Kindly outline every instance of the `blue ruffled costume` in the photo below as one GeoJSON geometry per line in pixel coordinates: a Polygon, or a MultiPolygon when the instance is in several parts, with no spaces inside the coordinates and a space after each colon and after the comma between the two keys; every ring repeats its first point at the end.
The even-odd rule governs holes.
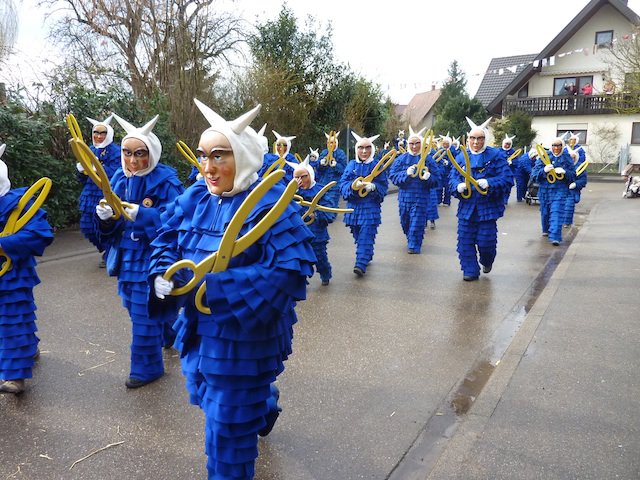
{"type": "MultiPolygon", "coordinates": [[[[80,229],[84,236],[88,240],[101,252],[105,251],[106,247],[99,239],[99,235],[95,227],[94,217],[96,206],[103,197],[103,194],[99,187],[84,173],[77,172],[77,178],[83,185],[79,200],[80,222],[80,229]]],[[[100,161],[109,179],[111,179],[116,170],[121,166],[121,148],[119,144],[111,143],[103,148],[97,148],[92,145],[89,147],[94,154],[100,161]]]]}
{"type": "MultiPolygon", "coordinates": [[[[451,203],[451,192],[450,187],[448,181],[449,174],[452,168],[452,166],[447,154],[445,152],[444,156],[440,159],[438,163],[442,171],[440,181],[441,182],[437,189],[438,204],[443,204],[449,206],[451,203]]],[[[450,148],[451,152],[454,156],[458,154],[451,146],[450,148]]]]}
{"type": "Polygon", "coordinates": [[[433,190],[437,192],[442,180],[441,169],[433,159],[431,155],[427,156],[426,165],[431,174],[428,180],[421,180],[418,176],[412,177],[407,174],[407,168],[417,164],[420,159],[420,155],[412,155],[408,151],[396,158],[390,168],[390,181],[399,187],[398,198],[400,221],[403,231],[407,238],[409,253],[420,253],[423,241],[428,208],[433,190]]]}
{"type": "Polygon", "coordinates": [[[575,168],[572,157],[564,150],[559,157],[555,157],[551,152],[547,152],[553,166],[563,168],[565,171],[564,178],[551,183],[547,180],[547,175],[544,171],[545,164],[541,159],[537,159],[533,167],[531,176],[539,183],[539,188],[538,193],[540,206],[542,233],[548,234],[549,240],[554,243],[560,243],[562,240],[562,224],[565,207],[569,193],[569,184],[575,180],[575,168]]]}
{"type": "Polygon", "coordinates": [[[102,221],[96,216],[94,217],[99,227],[101,240],[107,242],[110,248],[107,260],[107,266],[110,275],[118,277],[118,291],[124,307],[128,310],[132,323],[131,364],[130,377],[144,381],[151,381],[165,374],[161,347],[171,345],[174,336],[171,326],[175,320],[177,312],[169,308],[159,310],[150,314],[148,308],[149,287],[147,281],[150,256],[151,252],[150,243],[156,236],[157,230],[161,225],[160,216],[184,189],[173,168],[159,163],[148,175],[126,177],[120,168],[114,175],[111,182],[113,190],[121,200],[139,205],[139,212],[134,222],[125,219],[102,221]]]}
{"type": "MultiPolygon", "coordinates": [[[[581,191],[586,185],[588,181],[586,168],[580,175],[577,175],[574,181],[576,185],[575,189],[570,189],[565,206],[564,212],[563,225],[572,225],[575,211],[575,205],[580,202],[581,195],[581,191]]],[[[574,165],[576,169],[586,161],[586,155],[584,149],[578,144],[574,145],[574,149],[578,154],[578,158],[574,165]]]]}
{"type": "Polygon", "coordinates": [[[516,187],[516,198],[517,202],[522,202],[525,197],[530,177],[533,164],[528,153],[524,152],[521,156],[513,160],[512,164],[514,176],[516,187]]]}
{"type": "MultiPolygon", "coordinates": [[[[332,277],[332,271],[327,252],[327,245],[330,239],[328,228],[328,224],[333,222],[336,217],[336,213],[314,210],[315,220],[308,226],[313,234],[311,245],[317,259],[316,264],[316,268],[323,282],[328,282],[332,277]]],[[[330,189],[324,194],[319,203],[325,207],[338,208],[338,195],[328,195],[334,191],[339,192],[337,185],[330,189]]],[[[314,196],[325,186],[317,183],[309,189],[298,189],[297,194],[308,201],[312,201],[314,196]]],[[[306,212],[306,207],[302,207],[300,211],[302,215],[306,212]]],[[[303,220],[308,220],[304,217],[303,220]]]]}
{"type": "MultiPolygon", "coordinates": [[[[514,152],[515,154],[515,149],[512,147],[506,150],[502,148],[500,150],[508,164],[515,181],[515,174],[517,166],[517,162],[515,164],[513,159],[510,165],[507,160],[514,152]]],[[[504,198],[504,204],[507,205],[511,192],[511,187],[505,191],[504,198]]]]}
{"type": "MultiPolygon", "coordinates": [[[[499,149],[488,147],[481,153],[473,153],[469,150],[472,177],[477,180],[484,178],[488,180],[489,187],[487,195],[480,194],[471,184],[471,196],[467,199],[463,198],[457,190],[458,184],[464,182],[464,178],[456,168],[452,169],[449,178],[450,189],[459,200],[457,213],[458,221],[458,228],[457,232],[458,240],[457,250],[464,277],[478,278],[481,264],[486,269],[491,269],[497,253],[497,219],[503,216],[505,210],[504,195],[513,185],[513,177],[507,162],[499,149]]],[[[465,160],[462,152],[455,158],[458,164],[465,170],[465,160]]]]}
{"type": "MultiPolygon", "coordinates": [[[[324,186],[333,181],[339,182],[344,172],[347,162],[347,158],[345,152],[338,148],[333,151],[333,156],[336,161],[336,166],[332,167],[329,165],[321,165],[321,161],[328,155],[328,149],[324,149],[320,155],[318,161],[310,163],[316,173],[316,181],[324,186]]],[[[323,202],[326,202],[326,206],[335,206],[337,208],[340,197],[340,193],[338,185],[327,191],[323,198],[323,202]]],[[[331,224],[335,218],[335,214],[329,221],[331,224]]]]}
{"type": "Polygon", "coordinates": [[[373,258],[375,241],[378,228],[381,222],[381,206],[388,189],[388,168],[375,178],[373,182],[376,186],[375,190],[369,193],[364,197],[360,197],[357,191],[352,189],[352,182],[359,177],[366,177],[378,163],[372,159],[368,164],[354,159],[348,163],[338,185],[341,195],[347,203],[347,208],[354,208],[353,212],[344,215],[344,222],[350,229],[356,245],[356,259],[355,266],[366,272],[366,268],[373,258]]]}
{"type": "MultiPolygon", "coordinates": [[[[32,370],[39,340],[36,335],[37,331],[33,287],[40,283],[36,270],[35,256],[42,256],[46,247],[53,242],[53,231],[47,220],[47,213],[40,208],[31,220],[19,231],[11,235],[0,238],[0,244],[3,250],[12,259],[12,267],[0,279],[0,364],[0,380],[18,380],[32,378],[32,370]]],[[[4,196],[0,198],[0,230],[4,227],[9,216],[27,189],[23,187],[11,190],[4,196]]]]}
{"type": "MultiPolygon", "coordinates": [[[[210,316],[199,312],[193,304],[197,288],[179,299],[185,305],[175,325],[177,336],[175,346],[181,351],[183,371],[192,404],[200,406],[205,415],[206,448],[209,479],[251,479],[254,475],[254,463],[258,455],[257,434],[272,425],[278,413],[277,398],[279,393],[273,384],[284,368],[284,362],[292,351],[293,326],[297,320],[294,305],[306,297],[307,278],[313,274],[314,255],[310,245],[312,234],[302,222],[298,208],[292,203],[273,226],[253,245],[232,260],[225,271],[206,275],[206,302],[213,312],[210,316]]],[[[204,182],[197,182],[172,204],[163,217],[163,226],[154,242],[149,281],[180,259],[190,259],[197,263],[217,250],[227,225],[256,182],[249,190],[230,197],[219,197],[209,193],[204,182]]],[[[280,181],[259,201],[242,228],[240,236],[247,232],[278,199],[284,188],[280,181]]],[[[173,280],[181,286],[191,275],[181,270],[173,280]]]]}

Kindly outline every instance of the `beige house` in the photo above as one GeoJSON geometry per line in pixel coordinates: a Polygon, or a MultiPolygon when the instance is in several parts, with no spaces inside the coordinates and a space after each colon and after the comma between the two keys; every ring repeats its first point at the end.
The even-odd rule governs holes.
{"type": "Polygon", "coordinates": [[[536,142],[548,145],[551,139],[568,131],[578,134],[591,162],[620,164],[620,170],[629,162],[640,164],[640,114],[620,114],[612,107],[628,104],[632,107],[638,107],[637,101],[624,93],[624,86],[630,72],[614,71],[609,50],[619,42],[636,42],[636,29],[640,24],[640,17],[628,8],[626,0],[591,0],[540,53],[515,57],[505,57],[493,59],[476,95],[490,113],[496,116],[506,116],[517,110],[525,111],[533,117],[532,127],[538,132],[536,142]],[[613,141],[607,134],[619,134],[613,141]]]}
{"type": "MultiPolygon", "coordinates": [[[[432,128],[435,121],[434,114],[434,107],[440,96],[441,91],[433,86],[430,91],[419,93],[415,95],[402,111],[400,117],[403,124],[410,125],[416,132],[423,128],[432,128]]],[[[405,133],[408,135],[408,131],[405,133]]]]}

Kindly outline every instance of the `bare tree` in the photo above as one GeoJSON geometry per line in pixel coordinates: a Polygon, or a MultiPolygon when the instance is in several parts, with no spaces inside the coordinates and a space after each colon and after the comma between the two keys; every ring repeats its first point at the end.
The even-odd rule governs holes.
{"type": "Polygon", "coordinates": [[[604,93],[615,93],[619,95],[612,95],[609,103],[618,114],[631,114],[640,112],[640,28],[636,27],[635,31],[619,38],[605,51],[605,61],[609,67],[611,74],[605,81],[604,93]]]}
{"type": "Polygon", "coordinates": [[[239,52],[244,39],[243,20],[219,8],[220,0],[41,0],[41,4],[51,7],[60,6],[65,14],[57,22],[52,34],[54,39],[65,47],[68,59],[81,77],[84,72],[98,89],[101,83],[126,82],[136,97],[150,99],[159,93],[169,100],[174,132],[188,131],[195,112],[192,99],[198,96],[206,101],[221,69],[228,65],[232,57],[239,52]]]}
{"type": "Polygon", "coordinates": [[[0,60],[8,53],[14,44],[18,30],[18,21],[17,12],[13,0],[0,0],[0,60]]]}
{"type": "Polygon", "coordinates": [[[604,170],[610,165],[618,161],[620,132],[617,125],[606,123],[597,123],[592,126],[591,136],[592,138],[589,143],[588,151],[590,160],[594,163],[600,163],[605,165],[598,171],[600,172],[604,170]]]}

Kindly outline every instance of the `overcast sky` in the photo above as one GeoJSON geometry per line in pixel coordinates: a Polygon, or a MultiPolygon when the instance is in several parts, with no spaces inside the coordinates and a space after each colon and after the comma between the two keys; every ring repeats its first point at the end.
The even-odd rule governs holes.
{"type": "MultiPolygon", "coordinates": [[[[375,2],[359,0],[290,0],[286,3],[293,10],[302,26],[308,14],[315,17],[318,28],[325,28],[329,20],[333,28],[334,57],[341,63],[348,63],[352,69],[380,85],[393,101],[405,104],[417,93],[431,89],[432,83],[439,87],[446,78],[449,65],[455,58],[467,76],[469,94],[474,95],[492,57],[539,53],[589,1],[585,0],[537,0],[533,2],[522,2],[510,0],[486,0],[482,2],[451,0],[435,3],[422,0],[375,2]],[[399,4],[406,7],[400,10],[396,9],[399,4]]],[[[16,49],[19,57],[12,62],[19,62],[22,75],[31,77],[48,65],[53,55],[48,51],[45,36],[48,27],[43,18],[43,12],[36,7],[36,0],[15,0],[20,9],[20,29],[16,49]]],[[[252,23],[276,18],[282,6],[282,0],[241,0],[234,3],[234,10],[252,23]]],[[[628,6],[640,14],[640,0],[629,0],[628,6]]],[[[0,72],[0,79],[7,76],[0,72]]],[[[227,5],[231,0],[223,0],[227,5]]]]}

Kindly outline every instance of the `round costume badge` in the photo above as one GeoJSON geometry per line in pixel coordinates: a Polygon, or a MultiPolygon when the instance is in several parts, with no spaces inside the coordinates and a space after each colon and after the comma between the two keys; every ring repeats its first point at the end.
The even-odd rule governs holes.
{"type": "Polygon", "coordinates": [[[151,207],[153,205],[153,201],[149,198],[146,198],[142,201],[142,205],[147,208],[151,207]]]}

